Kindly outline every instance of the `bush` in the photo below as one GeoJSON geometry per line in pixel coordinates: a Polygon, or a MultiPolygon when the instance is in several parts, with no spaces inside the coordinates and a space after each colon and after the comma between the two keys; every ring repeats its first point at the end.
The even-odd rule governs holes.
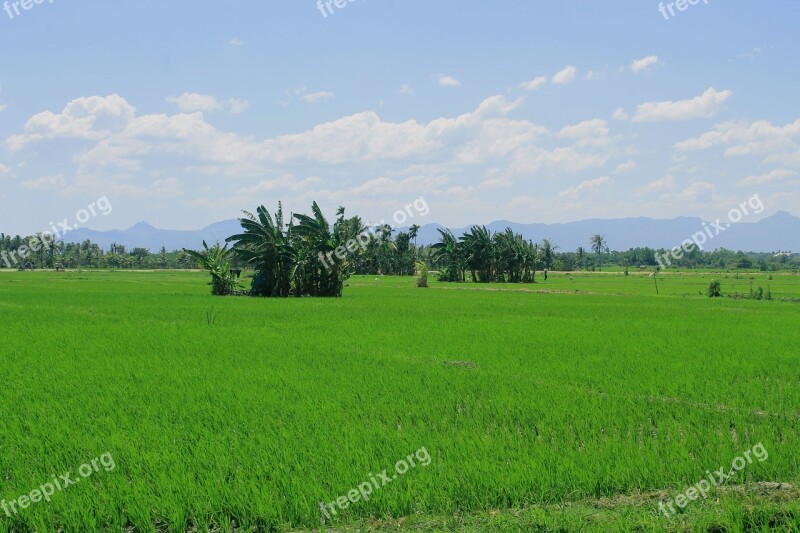
{"type": "Polygon", "coordinates": [[[428,275],[429,269],[425,262],[420,261],[416,263],[417,275],[417,287],[422,288],[428,288],[428,275]]]}
{"type": "Polygon", "coordinates": [[[707,292],[707,296],[713,298],[717,298],[722,296],[721,285],[719,281],[713,280],[709,286],[707,292]]]}

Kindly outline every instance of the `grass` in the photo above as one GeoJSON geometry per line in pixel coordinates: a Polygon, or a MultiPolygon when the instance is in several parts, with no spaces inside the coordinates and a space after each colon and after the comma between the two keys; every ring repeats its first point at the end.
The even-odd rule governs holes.
{"type": "MultiPolygon", "coordinates": [[[[800,481],[800,376],[798,359],[800,304],[701,297],[711,279],[721,279],[723,292],[748,292],[750,279],[722,273],[666,273],[659,276],[660,297],[647,275],[552,273],[548,282],[524,286],[431,283],[431,289],[414,288],[414,278],[351,278],[343,299],[259,299],[210,297],[206,274],[191,272],[0,272],[1,352],[0,498],[11,500],[108,451],[117,464],[9,517],[0,511],[0,531],[173,531],[313,529],[321,524],[320,501],[330,502],[423,446],[431,454],[430,466],[419,466],[336,516],[328,526],[348,532],[360,528],[422,530],[706,530],[723,527],[733,530],[800,529],[800,506],[795,488],[800,481]],[[730,487],[668,519],[658,515],[658,500],[670,499],[761,441],[770,459],[748,465],[730,487]],[[766,482],[789,483],[791,487],[763,490],[766,482]]],[[[800,276],[753,274],[755,287],[771,284],[774,297],[800,296],[800,276]]]]}

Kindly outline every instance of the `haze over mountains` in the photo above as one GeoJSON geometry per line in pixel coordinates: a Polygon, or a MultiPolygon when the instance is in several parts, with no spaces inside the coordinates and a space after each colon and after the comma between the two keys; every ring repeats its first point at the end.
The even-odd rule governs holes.
{"type": "MultiPolygon", "coordinates": [[[[624,250],[637,247],[672,248],[704,229],[704,220],[698,217],[682,217],[671,219],[657,219],[639,217],[618,219],[591,219],[567,223],[547,224],[538,223],[526,224],[500,220],[486,225],[492,232],[503,231],[507,227],[536,242],[548,238],[563,251],[573,251],[580,246],[588,249],[590,237],[597,233],[605,235],[609,247],[614,250],[624,250]]],[[[105,248],[114,243],[130,248],[143,247],[155,252],[164,247],[169,251],[185,248],[198,249],[204,239],[210,244],[217,241],[223,242],[228,237],[239,232],[241,228],[238,220],[225,220],[194,231],[170,230],[158,229],[145,222],[139,223],[126,230],[98,231],[82,228],[65,235],[66,242],[80,242],[88,239],[105,248]]],[[[787,251],[800,251],[800,218],[783,211],[754,223],[741,222],[726,229],[707,241],[706,250],[721,248],[756,252],[787,251]]],[[[422,225],[417,238],[417,245],[432,244],[439,241],[438,224],[422,225]]],[[[467,228],[450,228],[459,237],[467,228]]]]}

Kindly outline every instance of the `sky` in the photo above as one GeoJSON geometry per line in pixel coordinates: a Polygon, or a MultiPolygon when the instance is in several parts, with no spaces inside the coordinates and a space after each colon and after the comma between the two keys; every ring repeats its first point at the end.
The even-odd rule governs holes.
{"type": "Polygon", "coordinates": [[[339,205],[369,221],[386,220],[421,197],[430,209],[410,222],[458,227],[501,220],[551,223],[596,218],[701,216],[712,220],[757,194],[766,208],[751,221],[785,210],[800,216],[800,77],[798,70],[800,4],[797,0],[664,2],[649,0],[526,0],[482,1],[360,0],[319,3],[315,0],[178,0],[162,1],[15,0],[0,4],[0,229],[11,234],[43,231],[103,199],[113,210],[82,218],[90,229],[124,229],[143,220],[164,229],[198,229],[263,205],[306,214],[315,200],[332,220],[339,205]]]}

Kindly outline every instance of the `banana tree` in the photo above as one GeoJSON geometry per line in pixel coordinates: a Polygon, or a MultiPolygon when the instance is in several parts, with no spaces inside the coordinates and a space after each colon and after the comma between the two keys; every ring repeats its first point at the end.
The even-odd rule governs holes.
{"type": "Polygon", "coordinates": [[[201,267],[206,270],[210,271],[212,278],[210,285],[212,286],[212,294],[221,296],[233,294],[235,288],[231,270],[230,256],[232,251],[228,248],[227,244],[222,248],[218,242],[211,249],[204,240],[203,245],[204,250],[200,252],[184,249],[184,252],[190,256],[201,267]]]}

